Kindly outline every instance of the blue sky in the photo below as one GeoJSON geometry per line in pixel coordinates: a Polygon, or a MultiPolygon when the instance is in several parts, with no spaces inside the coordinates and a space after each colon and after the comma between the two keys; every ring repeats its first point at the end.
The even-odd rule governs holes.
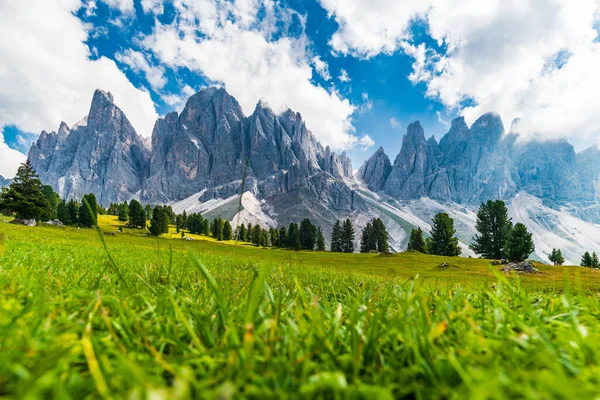
{"type": "Polygon", "coordinates": [[[356,169],[381,145],[394,161],[408,124],[419,119],[427,134],[442,138],[451,119],[462,114],[470,124],[487,110],[499,112],[507,128],[515,117],[523,118],[519,130],[524,138],[552,139],[568,138],[579,150],[598,141],[600,114],[594,106],[599,86],[600,51],[597,34],[600,0],[582,0],[575,5],[566,0],[487,1],[464,0],[452,5],[436,0],[377,1],[349,0],[26,0],[0,4],[0,59],[6,60],[0,74],[0,174],[11,175],[40,130],[56,130],[62,119],[71,126],[86,114],[94,88],[109,89],[140,135],[149,136],[156,118],[174,110],[180,111],[189,95],[209,85],[222,85],[238,99],[247,115],[261,97],[277,112],[289,107],[300,112],[319,141],[348,152],[356,169]]]}

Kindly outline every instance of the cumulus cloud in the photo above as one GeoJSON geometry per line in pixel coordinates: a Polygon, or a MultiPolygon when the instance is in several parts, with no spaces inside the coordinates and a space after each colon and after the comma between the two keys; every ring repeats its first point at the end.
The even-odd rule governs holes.
{"type": "MultiPolygon", "coordinates": [[[[113,60],[103,57],[94,60],[90,59],[90,50],[85,43],[90,27],[72,14],[83,6],[79,0],[23,0],[0,2],[0,59],[4,61],[0,65],[0,128],[9,125],[16,125],[19,129],[29,132],[57,129],[61,121],[71,124],[87,115],[94,90],[100,88],[111,92],[116,102],[124,111],[139,134],[150,136],[157,115],[149,93],[134,87],[113,60]]],[[[0,158],[4,159],[6,151],[0,148],[0,158]]]]}
{"type": "Polygon", "coordinates": [[[340,69],[340,74],[338,78],[340,81],[346,83],[351,81],[351,79],[345,69],[340,69]]]}
{"type": "Polygon", "coordinates": [[[358,141],[353,132],[351,117],[355,110],[348,100],[342,98],[339,94],[312,83],[313,66],[324,74],[325,66],[319,63],[309,54],[306,36],[273,35],[277,21],[288,21],[294,18],[289,10],[280,9],[275,3],[269,0],[203,1],[180,0],[174,4],[177,14],[173,23],[167,25],[157,22],[154,31],[142,40],[144,47],[149,50],[164,64],[173,68],[185,68],[202,74],[210,81],[222,84],[239,102],[246,114],[252,113],[259,99],[264,99],[276,113],[290,108],[301,113],[308,127],[320,141],[337,149],[350,147],[358,141]],[[264,12],[265,18],[257,18],[259,11],[264,12]]]}
{"type": "Polygon", "coordinates": [[[144,72],[146,79],[152,88],[156,90],[163,88],[167,82],[167,80],[164,76],[164,67],[150,65],[146,57],[143,53],[130,49],[128,49],[123,52],[115,54],[116,60],[129,66],[134,72],[144,72]]]}
{"type": "Polygon", "coordinates": [[[329,72],[328,65],[325,61],[321,60],[322,59],[318,56],[314,56],[316,57],[313,57],[313,62],[315,70],[323,79],[327,81],[331,79],[331,76],[329,72]]]}
{"type": "Polygon", "coordinates": [[[25,162],[28,157],[24,154],[11,148],[5,143],[1,135],[0,136],[0,175],[6,178],[12,178],[16,174],[19,164],[25,162]]]}
{"type": "Polygon", "coordinates": [[[119,9],[122,13],[133,12],[134,10],[134,1],[132,0],[101,0],[109,6],[113,8],[119,9]]]}
{"type": "Polygon", "coordinates": [[[597,40],[598,13],[600,5],[598,0],[582,0],[575,2],[567,0],[491,0],[483,2],[479,0],[464,0],[458,8],[455,3],[440,0],[408,1],[379,0],[359,9],[360,0],[320,0],[322,4],[339,24],[339,29],[331,39],[331,45],[336,52],[367,58],[382,53],[390,53],[400,50],[414,58],[413,71],[409,78],[415,83],[422,82],[427,85],[427,96],[438,100],[451,109],[457,109],[470,122],[486,111],[498,111],[508,126],[513,118],[523,117],[518,129],[525,134],[537,134],[550,138],[570,136],[589,140],[600,130],[600,114],[595,105],[600,82],[600,45],[597,40]],[[414,40],[410,34],[410,22],[420,18],[427,22],[428,33],[445,51],[441,51],[414,40]]]}

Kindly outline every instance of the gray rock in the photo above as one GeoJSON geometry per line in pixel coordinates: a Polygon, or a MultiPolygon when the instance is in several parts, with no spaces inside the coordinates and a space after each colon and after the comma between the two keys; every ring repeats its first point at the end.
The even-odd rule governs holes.
{"type": "Polygon", "coordinates": [[[524,262],[520,262],[514,263],[516,262],[509,263],[500,270],[505,273],[516,272],[523,273],[527,273],[531,274],[539,272],[538,268],[533,267],[532,264],[527,261],[522,261],[524,262]]]}
{"type": "Polygon", "coordinates": [[[30,227],[34,227],[37,225],[37,221],[34,219],[22,219],[16,218],[12,220],[11,223],[15,224],[24,225],[30,227]]]}
{"type": "Polygon", "coordinates": [[[51,220],[44,222],[44,224],[52,226],[60,227],[64,227],[64,225],[60,220],[56,219],[52,220],[51,220]]]}
{"type": "Polygon", "coordinates": [[[383,147],[380,147],[361,167],[356,176],[365,183],[369,189],[376,192],[382,190],[392,169],[391,163],[388,156],[385,153],[383,147]]]}

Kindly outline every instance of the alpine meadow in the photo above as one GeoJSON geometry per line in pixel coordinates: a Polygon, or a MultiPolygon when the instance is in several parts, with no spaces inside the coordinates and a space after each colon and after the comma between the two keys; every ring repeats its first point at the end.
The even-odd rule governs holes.
{"type": "Polygon", "coordinates": [[[0,399],[420,399],[600,399],[600,112],[596,98],[600,87],[600,0],[455,1],[413,0],[0,0],[0,399]]]}

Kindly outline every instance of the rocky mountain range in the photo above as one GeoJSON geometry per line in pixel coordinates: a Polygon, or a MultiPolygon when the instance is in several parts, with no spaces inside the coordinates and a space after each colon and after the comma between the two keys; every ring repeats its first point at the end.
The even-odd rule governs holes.
{"type": "MultiPolygon", "coordinates": [[[[480,202],[490,199],[505,199],[516,220],[528,220],[531,226],[537,224],[540,238],[567,241],[563,246],[573,258],[583,247],[573,230],[597,233],[600,246],[600,175],[600,149],[593,147],[577,154],[567,141],[522,141],[515,123],[507,133],[499,116],[493,113],[483,115],[469,127],[462,117],[453,120],[449,130],[438,143],[433,136],[428,139],[418,121],[409,125],[399,153],[392,164],[382,147],[361,166],[355,177],[349,157],[321,145],[307,128],[300,114],[290,110],[278,115],[260,101],[251,116],[245,116],[238,102],[222,88],[206,88],[190,97],[181,113],[172,112],[156,121],[150,143],[137,134],[110,94],[100,90],[95,91],[88,115],[70,128],[64,121],[56,132],[42,132],[29,151],[29,158],[43,182],[51,185],[63,198],[79,198],[92,191],[102,205],[137,198],[146,203],[171,203],[176,211],[201,212],[209,218],[220,216],[236,223],[249,222],[273,226],[297,222],[306,216],[318,222],[327,234],[336,218],[352,218],[359,230],[372,216],[383,218],[390,233],[392,249],[403,249],[411,227],[420,226],[427,231],[434,212],[447,211],[456,219],[465,254],[470,254],[467,246],[474,232],[475,212],[480,202]],[[241,197],[243,176],[245,186],[241,197]]],[[[545,259],[546,250],[539,250],[538,258],[545,259]]]]}

